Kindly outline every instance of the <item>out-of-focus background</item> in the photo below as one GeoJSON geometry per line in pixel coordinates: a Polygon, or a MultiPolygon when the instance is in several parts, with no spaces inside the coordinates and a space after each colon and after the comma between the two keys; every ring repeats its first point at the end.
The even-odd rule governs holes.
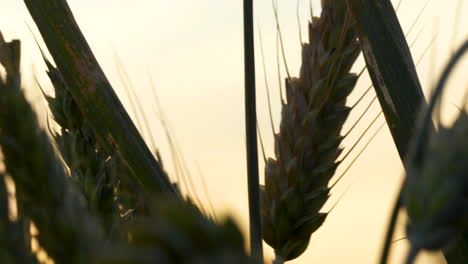
{"type": "MultiPolygon", "coordinates": [[[[139,116],[130,108],[130,101],[124,89],[125,83],[134,90],[149,122],[150,128],[169,171],[174,172],[167,142],[155,112],[151,86],[153,81],[166,117],[183,153],[193,184],[181,185],[185,192],[197,196],[209,211],[211,202],[217,215],[233,214],[247,233],[248,213],[244,135],[242,1],[225,0],[179,1],[141,0],[128,1],[118,0],[68,0],[76,18],[100,63],[124,104],[137,122],[139,116]]],[[[312,236],[309,248],[305,254],[290,263],[375,263],[380,251],[389,213],[401,180],[402,166],[388,130],[384,128],[347,172],[345,177],[334,191],[329,203],[323,210],[331,208],[346,189],[351,186],[328,218],[324,226],[312,236]]],[[[412,49],[421,82],[427,95],[452,51],[468,36],[468,3],[464,0],[429,1],[425,0],[403,0],[398,10],[398,15],[412,49]],[[419,21],[414,23],[422,10],[419,21]]],[[[273,119],[277,130],[280,122],[279,85],[277,67],[276,24],[271,0],[258,0],[254,2],[257,33],[257,76],[259,124],[267,155],[273,155],[273,139],[270,125],[264,77],[264,70],[271,94],[273,119]],[[260,31],[263,38],[263,49],[266,68],[262,68],[259,36],[260,31]]],[[[36,81],[49,93],[53,93],[44,71],[44,65],[33,36],[38,37],[40,46],[45,47],[22,1],[16,0],[0,0],[0,29],[7,39],[18,38],[23,42],[22,63],[25,89],[43,117],[47,115],[44,101],[36,81]]],[[[287,65],[292,75],[297,75],[300,64],[300,35],[307,41],[307,24],[310,18],[309,0],[277,0],[279,16],[287,65]]],[[[444,104],[444,117],[447,121],[456,112],[467,86],[466,61],[451,80],[444,104]]],[[[343,145],[350,148],[380,109],[376,104],[343,145]]],[[[394,255],[391,263],[400,263],[408,245],[402,240],[393,243],[394,255]]],[[[354,111],[344,131],[348,130],[373,97],[372,91],[354,111]]],[[[353,104],[371,83],[365,73],[349,102],[353,104]]],[[[364,145],[375,128],[371,128],[370,132],[336,174],[343,172],[351,160],[364,145]]],[[[444,263],[437,254],[421,256],[420,263],[444,263]]],[[[312,0],[313,15],[320,15],[320,1],[312,0]]],[[[396,239],[405,237],[402,221],[396,239]]],[[[361,57],[354,71],[360,71],[364,64],[361,57]]],[[[150,136],[141,128],[141,131],[149,143],[150,136]]],[[[271,257],[272,251],[266,246],[267,257],[271,257]]],[[[281,79],[285,76],[281,60],[281,79]]],[[[259,172],[263,178],[263,162],[259,172]]]]}

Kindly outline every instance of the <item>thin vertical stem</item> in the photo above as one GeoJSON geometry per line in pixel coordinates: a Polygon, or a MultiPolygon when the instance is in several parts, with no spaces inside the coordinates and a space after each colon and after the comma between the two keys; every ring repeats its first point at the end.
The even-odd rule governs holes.
{"type": "Polygon", "coordinates": [[[379,263],[382,264],[387,264],[391,251],[391,246],[393,235],[394,234],[400,210],[402,207],[402,193],[404,184],[403,183],[401,188],[400,186],[400,190],[398,194],[397,201],[396,201],[391,214],[390,219],[385,236],[383,249],[381,255],[379,263]]]}
{"type": "Polygon", "coordinates": [[[254,37],[253,22],[253,0],[244,0],[244,53],[245,59],[244,63],[245,69],[245,107],[246,129],[247,162],[248,182],[249,207],[250,227],[250,241],[251,253],[255,260],[260,264],[263,260],[261,226],[260,205],[259,184],[258,151],[256,129],[256,102],[255,79],[254,37]]]}

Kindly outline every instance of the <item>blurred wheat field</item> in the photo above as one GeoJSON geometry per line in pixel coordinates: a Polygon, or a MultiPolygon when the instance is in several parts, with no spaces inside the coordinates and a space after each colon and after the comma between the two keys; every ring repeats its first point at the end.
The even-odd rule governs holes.
{"type": "MultiPolygon", "coordinates": [[[[132,80],[131,87],[136,91],[140,103],[148,114],[151,130],[166,162],[166,167],[172,172],[169,149],[160,124],[152,111],[153,102],[149,75],[157,88],[162,106],[182,149],[194,183],[194,188],[183,186],[184,192],[196,192],[205,203],[212,202],[218,214],[233,213],[246,230],[248,203],[245,171],[243,98],[241,1],[224,0],[184,1],[112,1],[70,0],[69,2],[82,29],[98,59],[123,102],[130,107],[116,64],[117,54],[132,80]],[[207,186],[205,193],[196,165],[199,164],[207,186]]],[[[373,263],[378,256],[390,206],[393,202],[402,173],[401,164],[388,131],[384,129],[360,158],[334,192],[327,211],[349,184],[353,184],[321,229],[313,235],[308,251],[300,258],[290,263],[373,263]]],[[[408,37],[408,42],[412,43],[419,31],[423,30],[411,49],[416,63],[437,32],[438,38],[417,68],[423,87],[428,91],[455,46],[468,36],[468,18],[463,15],[468,13],[468,2],[460,6],[458,0],[431,1],[408,37]],[[457,11],[461,16],[457,22],[457,11]]],[[[44,102],[34,82],[33,73],[43,86],[52,91],[47,82],[39,52],[26,24],[38,35],[21,1],[2,0],[0,12],[0,25],[7,38],[20,38],[23,42],[23,71],[30,98],[42,109],[44,102]]],[[[292,75],[297,75],[300,59],[299,27],[305,38],[307,21],[310,15],[307,1],[299,1],[299,26],[295,1],[278,0],[280,25],[283,34],[287,63],[292,75]]],[[[278,127],[280,110],[277,73],[275,20],[270,0],[258,0],[256,4],[256,21],[262,32],[267,74],[273,102],[273,117],[278,127]]],[[[261,60],[257,58],[258,66],[258,100],[259,123],[267,153],[272,153],[273,147],[263,80],[261,60]]],[[[460,98],[467,86],[466,77],[456,72],[445,97],[447,108],[445,112],[448,119],[455,111],[460,98]]],[[[427,0],[404,0],[398,12],[404,31],[408,30],[427,0]]],[[[357,89],[349,101],[353,103],[371,83],[366,75],[359,82],[357,89]]],[[[357,129],[361,131],[379,109],[375,106],[357,129]]],[[[399,256],[405,253],[406,242],[395,242],[395,253],[399,256]]],[[[352,114],[345,131],[349,128],[363,110],[362,106],[352,114]]],[[[440,263],[440,259],[434,256],[419,260],[423,263],[440,263]]],[[[350,146],[359,135],[358,131],[344,143],[350,146]]],[[[313,1],[314,13],[319,14],[319,1],[313,1]]],[[[362,58],[355,68],[358,72],[363,65],[362,58]]],[[[400,257],[394,257],[392,263],[401,263],[400,257]]],[[[404,231],[400,230],[396,237],[404,237],[404,231]]],[[[263,163],[259,172],[263,176],[263,163]]],[[[150,136],[143,134],[149,143],[150,136]]],[[[39,110],[39,114],[46,114],[44,110],[39,110]]]]}

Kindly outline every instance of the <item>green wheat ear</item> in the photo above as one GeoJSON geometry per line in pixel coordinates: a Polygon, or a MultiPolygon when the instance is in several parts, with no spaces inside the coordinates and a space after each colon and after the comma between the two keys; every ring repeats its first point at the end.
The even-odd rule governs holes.
{"type": "Polygon", "coordinates": [[[461,110],[455,121],[449,128],[440,124],[437,132],[427,129],[432,121],[431,117],[436,105],[439,101],[449,75],[464,53],[468,51],[468,40],[451,60],[444,72],[435,91],[430,103],[428,112],[425,114],[419,134],[413,145],[412,152],[408,163],[407,176],[403,192],[404,203],[406,207],[409,218],[407,225],[408,238],[411,244],[411,249],[408,256],[407,263],[412,263],[420,250],[441,250],[449,247],[461,237],[462,233],[468,229],[468,141],[468,115],[466,110],[461,110]]]}
{"type": "MultiPolygon", "coordinates": [[[[19,64],[19,55],[15,55],[15,49],[19,47],[19,42],[4,43],[0,41],[0,62],[8,70],[6,80],[0,79],[0,89],[4,96],[0,98],[0,142],[7,172],[14,179],[21,220],[30,219],[38,229],[37,239],[40,245],[56,263],[174,263],[253,263],[244,248],[244,239],[240,230],[231,218],[216,222],[205,216],[193,203],[171,196],[145,196],[147,206],[144,214],[135,214],[121,223],[118,228],[122,235],[109,240],[105,238],[105,230],[95,216],[105,211],[101,206],[90,209],[80,191],[84,188],[75,188],[75,182],[70,180],[56,154],[48,136],[39,126],[36,116],[31,106],[25,99],[20,87],[19,64]],[[21,123],[16,121],[18,113],[23,119],[21,123]]],[[[58,103],[60,100],[73,102],[60,94],[55,99],[47,98],[64,116],[68,116],[66,121],[74,121],[83,119],[70,119],[70,112],[58,103]]],[[[0,220],[5,219],[5,186],[0,183],[0,220]]],[[[6,262],[10,260],[8,255],[3,256],[3,235],[0,239],[0,258],[6,262]]],[[[64,124],[64,133],[68,133],[81,126],[64,124]]],[[[4,220],[0,224],[0,231],[4,230],[4,220]]],[[[32,260],[18,263],[36,263],[32,260]]],[[[71,167],[76,170],[82,167],[71,167]]],[[[86,156],[91,153],[82,153],[86,156]]]]}
{"type": "Polygon", "coordinates": [[[54,132],[53,136],[63,159],[70,170],[71,179],[77,184],[87,200],[87,206],[95,214],[100,217],[107,232],[111,232],[112,227],[115,227],[119,219],[118,203],[114,200],[118,178],[116,174],[116,161],[117,155],[112,155],[107,153],[100,147],[94,134],[87,121],[85,120],[62,77],[61,73],[48,60],[44,58],[48,69],[47,73],[53,85],[55,92],[55,97],[45,96],[54,119],[60,127],[60,133],[54,132]]]}
{"type": "MultiPolygon", "coordinates": [[[[145,200],[147,196],[139,185],[131,176],[131,172],[119,153],[115,152],[109,153],[100,145],[95,134],[88,121],[82,114],[67,85],[63,79],[61,72],[49,62],[41,51],[47,67],[47,72],[55,91],[55,98],[44,94],[54,119],[60,127],[60,133],[53,132],[53,136],[64,161],[70,170],[71,178],[76,182],[87,201],[88,206],[93,213],[99,216],[109,236],[119,235],[118,226],[123,219],[118,215],[125,215],[125,219],[132,215],[145,214],[145,200]]],[[[167,174],[163,167],[162,172],[167,174]]]]}
{"type": "Polygon", "coordinates": [[[345,1],[337,0],[322,1],[323,10],[320,18],[314,17],[309,26],[309,43],[303,44],[302,51],[302,64],[299,78],[288,78],[286,82],[286,94],[287,102],[283,104],[280,131],[275,137],[275,158],[268,158],[265,169],[265,185],[262,189],[262,219],[263,237],[266,243],[273,247],[280,262],[296,258],[304,252],[308,245],[311,236],[325,221],[328,213],[318,213],[330,196],[329,182],[333,176],[339,163],[337,159],[342,151],[340,145],[343,138],[340,133],[350,111],[346,104],[347,97],[354,88],[359,76],[349,72],[359,54],[360,50],[345,1]]]}
{"type": "Polygon", "coordinates": [[[39,125],[36,115],[31,106],[27,101],[21,88],[19,67],[20,59],[20,41],[5,42],[0,33],[0,63],[6,69],[6,80],[0,79],[0,90],[2,94],[0,98],[0,142],[6,171],[14,181],[16,189],[16,197],[20,214],[18,217],[27,223],[32,222],[37,226],[39,233],[37,237],[41,245],[54,260],[60,263],[81,263],[90,261],[95,252],[99,251],[102,241],[102,228],[86,207],[81,194],[68,179],[62,164],[57,157],[48,136],[39,125]],[[19,115],[22,120],[17,120],[19,115]]]}
{"type": "Polygon", "coordinates": [[[96,263],[156,263],[188,263],[253,263],[245,252],[243,235],[237,226],[231,218],[226,218],[218,223],[208,218],[194,205],[189,202],[185,202],[169,198],[159,197],[150,201],[147,216],[137,216],[128,221],[124,226],[130,238],[129,244],[125,246],[117,246],[118,252],[115,247],[111,247],[98,258],[96,263]]]}
{"type": "Polygon", "coordinates": [[[468,178],[466,174],[468,170],[468,140],[468,114],[463,110],[451,127],[440,126],[438,134],[433,136],[428,146],[425,160],[421,166],[412,166],[408,171],[408,179],[405,192],[405,203],[410,220],[408,224],[408,238],[416,248],[433,250],[443,248],[456,238],[460,231],[468,227],[468,217],[466,205],[466,192],[468,185],[468,178]]]}

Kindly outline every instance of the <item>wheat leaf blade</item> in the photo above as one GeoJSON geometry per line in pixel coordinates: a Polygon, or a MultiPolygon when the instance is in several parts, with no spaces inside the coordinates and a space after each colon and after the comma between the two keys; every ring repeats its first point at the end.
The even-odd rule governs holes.
{"type": "Polygon", "coordinates": [[[390,0],[377,1],[369,0],[347,0],[351,12],[355,21],[367,66],[378,97],[401,159],[404,160],[407,152],[409,142],[416,129],[416,122],[420,109],[425,109],[426,104],[422,90],[411,55],[409,48],[390,0]]]}

